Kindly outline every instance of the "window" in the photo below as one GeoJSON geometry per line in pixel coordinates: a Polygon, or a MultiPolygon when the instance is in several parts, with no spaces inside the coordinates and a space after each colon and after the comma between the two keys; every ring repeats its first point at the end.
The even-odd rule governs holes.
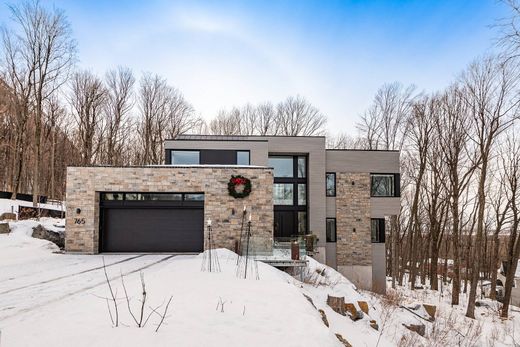
{"type": "Polygon", "coordinates": [[[306,184],[298,184],[298,205],[303,206],[305,206],[307,201],[306,196],[306,184]]]}
{"type": "Polygon", "coordinates": [[[174,150],[176,151],[172,151],[172,156],[171,160],[172,164],[177,165],[196,165],[200,164],[200,152],[198,151],[180,151],[174,150]]]}
{"type": "Polygon", "coordinates": [[[294,195],[293,188],[294,188],[293,184],[274,184],[273,187],[273,201],[274,205],[293,205],[294,203],[294,195]]]}
{"type": "Polygon", "coordinates": [[[396,196],[395,193],[395,176],[392,174],[371,174],[371,196],[376,197],[392,197],[396,196]]]}
{"type": "Polygon", "coordinates": [[[236,164],[239,165],[250,165],[250,152],[248,151],[237,151],[236,154],[236,164]]]}
{"type": "Polygon", "coordinates": [[[123,199],[123,193],[102,193],[101,196],[101,200],[118,201],[124,200],[123,199]]]}
{"type": "Polygon", "coordinates": [[[299,156],[297,160],[298,160],[297,166],[298,172],[298,178],[305,178],[306,176],[306,158],[307,157],[299,156]]]}
{"type": "Polygon", "coordinates": [[[385,219],[371,219],[371,237],[372,243],[384,243],[385,241],[385,219]]]}
{"type": "Polygon", "coordinates": [[[307,212],[305,211],[298,211],[298,216],[297,214],[298,220],[298,232],[300,235],[304,235],[307,234],[307,212]]]}
{"type": "Polygon", "coordinates": [[[290,157],[269,157],[269,166],[272,166],[274,169],[274,177],[294,177],[293,172],[293,158],[292,156],[290,157]]]}
{"type": "Polygon", "coordinates": [[[326,173],[326,196],[331,197],[337,196],[336,195],[336,174],[334,173],[326,173]]]}
{"type": "Polygon", "coordinates": [[[185,194],[184,196],[184,200],[187,201],[204,201],[204,194],[185,194]]]}
{"type": "Polygon", "coordinates": [[[337,238],[336,222],[336,218],[326,218],[326,242],[336,242],[337,238]]]}

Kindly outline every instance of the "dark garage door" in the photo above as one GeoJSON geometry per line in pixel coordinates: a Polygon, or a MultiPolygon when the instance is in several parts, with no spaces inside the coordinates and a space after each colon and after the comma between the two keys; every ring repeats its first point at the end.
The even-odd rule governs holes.
{"type": "Polygon", "coordinates": [[[100,251],[105,252],[201,252],[203,248],[204,215],[203,204],[203,194],[185,194],[177,193],[173,194],[131,193],[102,193],[100,204],[101,230],[100,251]]]}

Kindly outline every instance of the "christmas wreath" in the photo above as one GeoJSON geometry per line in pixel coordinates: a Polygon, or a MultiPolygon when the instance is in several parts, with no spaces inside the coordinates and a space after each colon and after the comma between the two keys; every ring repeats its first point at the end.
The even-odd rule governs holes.
{"type": "Polygon", "coordinates": [[[251,192],[251,181],[247,178],[240,175],[235,175],[237,176],[232,175],[228,183],[228,190],[229,194],[235,198],[244,198],[248,196],[251,192]]]}

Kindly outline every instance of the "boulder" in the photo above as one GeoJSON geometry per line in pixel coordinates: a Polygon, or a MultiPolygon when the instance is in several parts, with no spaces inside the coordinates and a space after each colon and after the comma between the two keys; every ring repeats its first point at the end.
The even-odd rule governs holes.
{"type": "Polygon", "coordinates": [[[2,213],[0,216],[0,220],[16,220],[16,215],[15,213],[5,212],[7,213],[2,213]]]}
{"type": "Polygon", "coordinates": [[[367,302],[365,301],[357,301],[357,303],[359,307],[361,310],[362,311],[366,314],[370,313],[369,312],[369,307],[367,302]]]}
{"type": "Polygon", "coordinates": [[[341,334],[337,333],[335,334],[339,341],[346,347],[352,347],[352,345],[344,338],[343,337],[341,334]]]}
{"type": "Polygon", "coordinates": [[[420,335],[420,336],[424,336],[426,331],[425,325],[420,323],[415,323],[417,324],[403,324],[406,328],[420,335]]]}
{"type": "Polygon", "coordinates": [[[10,230],[9,223],[0,223],[0,234],[6,234],[10,233],[10,230]]]}
{"type": "Polygon", "coordinates": [[[436,306],[434,305],[427,304],[423,304],[423,306],[425,310],[429,316],[429,320],[432,321],[436,320],[435,319],[436,310],[436,306]]]}
{"type": "Polygon", "coordinates": [[[32,237],[47,240],[52,242],[56,244],[60,249],[64,249],[65,242],[64,235],[44,228],[42,225],[38,225],[38,226],[33,228],[33,230],[32,237]]]}
{"type": "Polygon", "coordinates": [[[346,311],[347,311],[350,318],[354,321],[356,321],[363,318],[363,312],[358,310],[357,309],[355,305],[351,303],[346,303],[345,306],[346,311]]]}
{"type": "Polygon", "coordinates": [[[323,323],[328,327],[329,327],[329,323],[326,315],[324,311],[325,310],[319,309],[319,312],[321,316],[323,323]]]}
{"type": "Polygon", "coordinates": [[[377,331],[379,327],[378,326],[377,322],[375,320],[371,320],[370,323],[370,327],[377,331]]]}
{"type": "Polygon", "coordinates": [[[345,312],[345,304],[344,297],[336,297],[328,295],[327,298],[327,305],[328,305],[336,312],[342,315],[346,315],[345,312]]]}

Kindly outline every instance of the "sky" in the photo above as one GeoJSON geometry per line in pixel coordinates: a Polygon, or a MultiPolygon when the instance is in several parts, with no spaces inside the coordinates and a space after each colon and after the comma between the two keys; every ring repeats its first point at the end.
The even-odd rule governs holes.
{"type": "MultiPolygon", "coordinates": [[[[78,43],[79,66],[102,75],[106,70],[120,65],[131,67],[138,78],[144,72],[156,73],[166,78],[171,85],[179,89],[201,117],[211,119],[218,111],[247,103],[278,102],[291,95],[302,95],[328,117],[327,128],[330,134],[345,133],[356,135],[355,125],[362,113],[368,108],[377,89],[383,84],[398,81],[405,85],[414,84],[422,92],[436,91],[448,85],[473,59],[493,51],[497,33],[493,25],[508,14],[506,6],[496,0],[336,1],[110,1],[50,1],[42,0],[43,4],[63,9],[71,23],[73,34],[78,43]]],[[[8,24],[9,16],[6,3],[1,3],[0,22],[8,24]]]]}

